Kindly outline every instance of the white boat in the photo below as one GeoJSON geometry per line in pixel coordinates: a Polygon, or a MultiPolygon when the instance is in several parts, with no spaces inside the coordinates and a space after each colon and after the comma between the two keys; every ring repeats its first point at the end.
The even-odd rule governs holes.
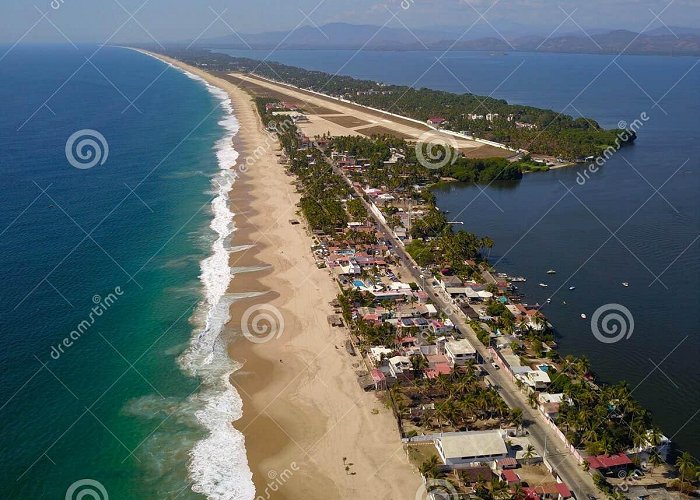
{"type": "Polygon", "coordinates": [[[624,282],[623,281],[622,286],[627,287],[629,287],[629,283],[628,282],[624,282]]]}
{"type": "Polygon", "coordinates": [[[544,283],[539,283],[539,286],[544,288],[548,287],[548,285],[544,283]]]}
{"type": "Polygon", "coordinates": [[[551,269],[547,271],[547,274],[556,274],[556,271],[552,269],[551,269]]]}
{"type": "Polygon", "coordinates": [[[583,314],[580,315],[582,319],[586,319],[587,318],[586,314],[581,313],[583,314]]]}
{"type": "Polygon", "coordinates": [[[570,285],[569,290],[575,290],[576,287],[575,286],[571,286],[570,285]]]}
{"type": "Polygon", "coordinates": [[[547,303],[551,303],[551,299],[549,298],[547,299],[546,300],[547,303]]]}

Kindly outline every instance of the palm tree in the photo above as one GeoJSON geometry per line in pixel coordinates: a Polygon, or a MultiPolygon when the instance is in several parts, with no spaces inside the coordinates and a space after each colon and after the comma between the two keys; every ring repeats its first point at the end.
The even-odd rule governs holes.
{"type": "Polygon", "coordinates": [[[495,478],[490,481],[489,487],[491,494],[494,499],[502,499],[506,498],[510,496],[508,490],[508,485],[505,481],[495,478]]]}
{"type": "Polygon", "coordinates": [[[436,455],[434,455],[420,464],[419,468],[419,472],[424,476],[429,479],[435,479],[439,478],[443,475],[441,466],[436,455]]]}
{"type": "Polygon", "coordinates": [[[520,430],[521,427],[523,423],[523,412],[521,408],[513,408],[511,411],[511,420],[516,427],[516,431],[520,430]]]}
{"type": "Polygon", "coordinates": [[[511,499],[514,500],[523,500],[527,496],[523,488],[520,483],[516,483],[513,487],[511,491],[511,499]]]}
{"type": "Polygon", "coordinates": [[[650,452],[649,458],[649,462],[653,467],[657,467],[663,463],[663,461],[659,453],[656,449],[655,449],[650,452]]]}
{"type": "Polygon", "coordinates": [[[584,356],[583,356],[577,360],[575,364],[575,370],[578,375],[582,377],[588,373],[590,369],[590,363],[588,359],[584,356]]]}
{"type": "Polygon", "coordinates": [[[536,392],[532,392],[528,394],[528,402],[532,408],[537,408],[538,396],[536,392]]]}
{"type": "Polygon", "coordinates": [[[410,359],[414,372],[416,375],[421,372],[429,366],[426,358],[421,354],[414,354],[410,359]]]}
{"type": "Polygon", "coordinates": [[[526,451],[523,457],[528,460],[534,457],[535,453],[535,448],[532,444],[528,444],[526,448],[526,451]]]}
{"type": "Polygon", "coordinates": [[[682,484],[687,477],[691,481],[693,481],[697,474],[697,465],[694,459],[690,453],[686,451],[681,454],[676,461],[675,464],[681,475],[681,482],[682,484]]]}

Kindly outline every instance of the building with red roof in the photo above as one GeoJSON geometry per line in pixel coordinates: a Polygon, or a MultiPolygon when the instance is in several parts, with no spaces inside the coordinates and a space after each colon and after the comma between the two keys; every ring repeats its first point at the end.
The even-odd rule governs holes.
{"type": "Polygon", "coordinates": [[[600,470],[606,470],[616,468],[627,467],[633,463],[625,453],[620,453],[615,455],[605,455],[591,456],[586,459],[591,469],[600,470]]]}
{"type": "Polygon", "coordinates": [[[438,116],[432,116],[434,117],[430,117],[427,121],[427,123],[431,125],[438,126],[445,123],[446,119],[442,117],[438,116]]]}
{"type": "Polygon", "coordinates": [[[515,471],[511,469],[506,469],[501,472],[501,478],[509,484],[515,484],[520,483],[521,479],[515,471]]]}

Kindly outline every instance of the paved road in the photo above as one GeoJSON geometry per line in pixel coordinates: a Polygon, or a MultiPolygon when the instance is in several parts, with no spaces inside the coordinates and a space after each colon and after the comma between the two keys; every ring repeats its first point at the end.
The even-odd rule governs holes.
{"type": "MultiPolygon", "coordinates": [[[[581,469],[577,461],[558,436],[544,421],[544,416],[538,411],[531,408],[525,395],[519,390],[510,376],[499,369],[495,369],[490,363],[484,362],[482,366],[497,386],[500,394],[506,403],[512,408],[520,408],[523,412],[523,418],[527,423],[527,430],[536,447],[554,467],[555,471],[569,487],[578,499],[586,499],[586,495],[595,496],[600,493],[594,484],[590,475],[581,469]]],[[[433,276],[422,276],[420,269],[404,249],[403,245],[394,237],[393,233],[370,209],[369,203],[362,197],[362,193],[357,193],[381,229],[387,239],[392,242],[395,252],[404,266],[411,274],[416,283],[422,283],[427,294],[447,315],[474,347],[483,360],[487,360],[491,357],[487,349],[478,339],[475,332],[467,323],[464,314],[453,304],[443,291],[432,287],[433,276]],[[428,280],[427,287],[424,280],[428,280]]],[[[335,172],[347,181],[350,187],[355,191],[350,181],[339,168],[333,167],[335,172]]]]}

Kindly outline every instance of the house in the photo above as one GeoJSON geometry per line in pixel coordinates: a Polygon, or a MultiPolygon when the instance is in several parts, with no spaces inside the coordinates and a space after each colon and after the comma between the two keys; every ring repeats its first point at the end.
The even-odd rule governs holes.
{"type": "Polygon", "coordinates": [[[388,359],[389,365],[389,370],[391,375],[398,380],[407,381],[413,379],[413,367],[410,359],[406,356],[395,356],[388,359]]]}
{"type": "Polygon", "coordinates": [[[375,366],[379,366],[383,358],[388,358],[394,351],[384,346],[377,346],[373,347],[370,347],[369,354],[370,359],[375,366]]]}
{"type": "Polygon", "coordinates": [[[627,454],[635,455],[643,462],[647,462],[651,454],[654,450],[664,461],[667,461],[671,446],[671,440],[667,437],[663,435],[659,435],[655,436],[653,430],[648,430],[645,434],[645,440],[640,446],[627,450],[627,454]]]}
{"type": "Polygon", "coordinates": [[[517,473],[511,469],[506,469],[501,472],[500,476],[502,480],[506,482],[510,485],[516,484],[521,482],[521,480],[517,473]]]}
{"type": "Polygon", "coordinates": [[[559,500],[563,500],[574,497],[565,483],[550,482],[548,483],[544,483],[534,487],[523,488],[523,490],[527,496],[527,498],[535,498],[559,500]]]}
{"type": "Polygon", "coordinates": [[[450,293],[449,289],[454,288],[462,288],[463,284],[462,280],[456,276],[442,276],[440,283],[441,286],[445,292],[450,293]]]}
{"type": "Polygon", "coordinates": [[[562,393],[550,394],[552,393],[540,393],[538,396],[538,408],[542,414],[552,421],[555,422],[558,417],[560,405],[564,397],[562,393]]]}
{"type": "Polygon", "coordinates": [[[531,370],[531,369],[526,372],[517,376],[522,382],[530,387],[535,390],[541,390],[546,388],[550,384],[551,380],[547,373],[541,370],[531,370]]]}
{"type": "Polygon", "coordinates": [[[427,122],[430,125],[438,127],[446,123],[446,119],[442,117],[438,116],[433,116],[428,119],[427,122]]]}
{"type": "Polygon", "coordinates": [[[496,466],[499,469],[503,470],[510,469],[514,469],[518,467],[518,463],[516,459],[512,457],[508,457],[497,461],[496,466]]]}
{"type": "Polygon", "coordinates": [[[605,455],[591,456],[586,459],[591,469],[597,470],[604,474],[608,472],[620,470],[625,470],[633,463],[625,453],[620,453],[615,455],[605,455]]]}
{"type": "Polygon", "coordinates": [[[374,386],[375,390],[384,390],[387,388],[385,374],[380,370],[375,368],[371,372],[371,376],[373,383],[374,381],[374,386]]]}
{"type": "Polygon", "coordinates": [[[471,360],[475,360],[476,354],[476,350],[467,339],[451,339],[446,342],[444,347],[445,351],[445,355],[453,367],[456,366],[462,366],[466,364],[471,360]]]}
{"type": "Polygon", "coordinates": [[[340,264],[340,273],[346,275],[361,275],[361,268],[359,264],[355,260],[349,259],[345,265],[340,264]]]}
{"type": "Polygon", "coordinates": [[[474,431],[451,433],[444,433],[435,439],[435,445],[439,455],[445,465],[453,467],[478,462],[490,462],[502,459],[507,456],[507,448],[501,430],[489,430],[487,431],[474,431]]]}
{"type": "Polygon", "coordinates": [[[446,335],[454,330],[454,325],[450,319],[441,320],[435,319],[430,321],[430,331],[437,335],[446,335]]]}
{"type": "Polygon", "coordinates": [[[439,354],[428,354],[426,357],[428,361],[428,368],[424,370],[424,374],[428,379],[432,379],[436,378],[440,375],[449,375],[453,372],[451,364],[445,355],[439,354]]]}

